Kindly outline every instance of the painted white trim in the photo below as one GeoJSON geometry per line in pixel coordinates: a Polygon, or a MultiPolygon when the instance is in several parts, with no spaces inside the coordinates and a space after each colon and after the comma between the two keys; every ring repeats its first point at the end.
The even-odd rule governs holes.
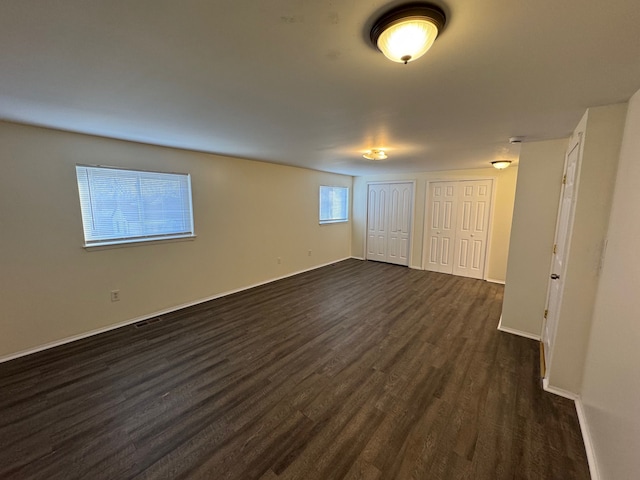
{"type": "Polygon", "coordinates": [[[542,340],[541,339],[540,335],[537,335],[522,331],[508,327],[504,327],[502,324],[502,316],[501,314],[497,329],[500,331],[511,334],[534,340],[538,341],[542,340]]]}
{"type": "Polygon", "coordinates": [[[541,336],[533,334],[515,329],[510,328],[499,325],[497,330],[507,333],[515,335],[534,340],[539,341],[541,340],[541,336]]]}
{"type": "Polygon", "coordinates": [[[578,395],[572,392],[550,385],[547,376],[543,380],[543,389],[546,391],[571,400],[576,401],[579,397],[578,395]]]}
{"type": "Polygon", "coordinates": [[[426,244],[428,240],[427,231],[428,230],[429,210],[430,180],[427,179],[425,182],[425,191],[424,206],[423,221],[422,238],[421,261],[421,266],[423,270],[430,271],[426,267],[427,262],[426,259],[427,246],[426,244]]]}
{"type": "Polygon", "coordinates": [[[394,184],[398,184],[416,182],[416,180],[414,179],[406,179],[404,180],[389,180],[367,181],[366,184],[369,185],[375,185],[394,184]]]}
{"type": "Polygon", "coordinates": [[[548,392],[574,401],[586,453],[591,477],[592,480],[600,480],[600,478],[595,451],[582,400],[580,396],[566,390],[549,385],[548,378],[543,378],[543,389],[548,392]]]}
{"type": "Polygon", "coordinates": [[[578,417],[586,453],[588,461],[591,478],[591,480],[599,480],[600,478],[595,451],[587,421],[583,403],[580,397],[578,396],[575,401],[576,410],[578,417]]]}
{"type": "Polygon", "coordinates": [[[349,258],[354,259],[364,261],[365,259],[361,257],[356,256],[352,256],[349,258]]]}
{"type": "Polygon", "coordinates": [[[491,179],[491,186],[492,192],[490,213],[489,214],[487,238],[485,249],[485,264],[483,270],[483,274],[484,280],[488,280],[488,272],[491,259],[491,252],[493,240],[494,222],[496,205],[497,203],[497,197],[498,183],[499,179],[498,175],[494,175],[491,179]]]}
{"type": "Polygon", "coordinates": [[[224,292],[183,304],[142,316],[76,335],[42,345],[6,356],[0,358],[0,363],[2,363],[25,356],[59,346],[106,332],[152,318],[171,313],[189,307],[213,300],[257,287],[300,274],[356,257],[345,257],[336,260],[271,279],[229,291],[224,292]]]}
{"type": "Polygon", "coordinates": [[[505,281],[504,280],[500,280],[488,278],[486,278],[487,283],[488,282],[505,285],[505,281]]]}
{"type": "MultiPolygon", "coordinates": [[[[587,421],[583,403],[579,395],[550,385],[547,376],[542,381],[544,391],[566,398],[573,401],[575,405],[589,466],[590,474],[592,480],[600,480],[595,451],[587,421]]],[[[498,326],[498,330],[518,335],[540,341],[541,337],[522,332],[502,326],[502,314],[498,326]]]]}
{"type": "Polygon", "coordinates": [[[413,265],[409,265],[409,268],[415,270],[425,270],[423,269],[418,266],[413,265]]]}

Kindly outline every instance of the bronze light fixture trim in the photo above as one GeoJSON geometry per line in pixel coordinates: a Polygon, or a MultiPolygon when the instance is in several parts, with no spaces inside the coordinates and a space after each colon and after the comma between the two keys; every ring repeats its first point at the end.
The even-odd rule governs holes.
{"type": "Polygon", "coordinates": [[[393,8],[379,18],[374,24],[370,32],[370,38],[373,45],[381,51],[386,57],[395,62],[406,64],[417,59],[423,55],[430,49],[439,33],[445,26],[446,18],[444,11],[438,6],[428,3],[418,2],[420,3],[409,3],[393,8]]]}

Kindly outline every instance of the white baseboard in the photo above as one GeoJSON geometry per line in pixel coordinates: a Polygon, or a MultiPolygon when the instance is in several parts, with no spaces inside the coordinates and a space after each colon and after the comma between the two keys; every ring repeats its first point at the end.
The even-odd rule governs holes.
{"type": "MultiPolygon", "coordinates": [[[[365,258],[354,256],[349,257],[352,259],[354,259],[363,261],[367,260],[365,258]]],[[[409,265],[408,268],[416,270],[424,270],[418,266],[415,266],[409,265]]]]}
{"type": "Polygon", "coordinates": [[[588,461],[591,478],[591,480],[600,480],[599,470],[597,464],[594,447],[588,426],[584,406],[580,397],[575,400],[576,409],[582,434],[584,444],[588,461]]]}
{"type": "Polygon", "coordinates": [[[487,283],[488,282],[500,284],[505,285],[505,281],[504,280],[500,280],[488,278],[486,278],[487,283]]]}
{"type": "Polygon", "coordinates": [[[508,327],[502,326],[502,314],[499,323],[497,329],[503,332],[516,335],[530,339],[538,341],[542,340],[540,335],[533,334],[508,327]]]}
{"type": "Polygon", "coordinates": [[[2,357],[0,357],[0,363],[6,362],[11,360],[49,349],[106,332],[152,318],[168,314],[181,309],[189,307],[246,290],[267,284],[313,270],[343,261],[354,257],[344,257],[330,262],[294,272],[278,277],[261,282],[236,289],[217,294],[190,302],[175,306],[159,311],[93,330],[52,342],[47,343],[39,346],[2,357]]]}
{"type": "Polygon", "coordinates": [[[544,377],[543,380],[543,389],[548,392],[574,401],[575,402],[579,397],[578,395],[572,392],[550,385],[549,386],[548,378],[544,377]]]}
{"type": "Polygon", "coordinates": [[[590,472],[591,480],[600,480],[599,470],[597,464],[594,446],[592,440],[585,413],[583,403],[579,395],[572,392],[549,385],[548,378],[543,378],[543,389],[548,392],[574,401],[587,457],[590,472]]]}

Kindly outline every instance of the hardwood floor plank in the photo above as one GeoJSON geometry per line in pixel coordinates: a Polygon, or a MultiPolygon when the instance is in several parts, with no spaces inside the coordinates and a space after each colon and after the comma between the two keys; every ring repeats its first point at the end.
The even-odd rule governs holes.
{"type": "Polygon", "coordinates": [[[383,263],[348,260],[161,316],[154,319],[0,364],[0,479],[119,479],[314,480],[343,479],[378,480],[543,479],[584,480],[590,478],[574,403],[540,390],[537,342],[496,331],[504,287],[478,280],[409,269],[383,263]]]}

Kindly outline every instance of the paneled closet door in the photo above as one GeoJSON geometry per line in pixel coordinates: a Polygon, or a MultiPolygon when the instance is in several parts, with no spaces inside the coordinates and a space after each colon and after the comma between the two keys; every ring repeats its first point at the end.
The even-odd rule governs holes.
{"type": "Polygon", "coordinates": [[[388,185],[376,184],[371,184],[368,188],[368,209],[367,232],[367,253],[366,258],[370,260],[387,261],[388,206],[388,185]]]}
{"type": "Polygon", "coordinates": [[[458,214],[458,227],[456,233],[453,274],[473,278],[484,279],[486,249],[488,234],[492,184],[492,180],[459,181],[458,214]]]}
{"type": "Polygon", "coordinates": [[[458,190],[458,182],[435,182],[430,184],[430,206],[431,210],[430,225],[428,232],[428,251],[427,262],[425,266],[427,270],[445,273],[453,274],[453,257],[456,227],[457,200],[458,190]]]}
{"type": "Polygon", "coordinates": [[[366,256],[367,260],[374,260],[401,265],[408,265],[409,259],[413,194],[413,183],[394,183],[390,184],[369,184],[368,190],[367,241],[366,256]]]}
{"type": "Polygon", "coordinates": [[[408,265],[409,257],[409,244],[413,183],[389,184],[389,213],[388,217],[389,221],[388,232],[388,251],[387,262],[402,265],[408,265]]]}
{"type": "Polygon", "coordinates": [[[425,270],[483,279],[484,274],[493,182],[489,180],[483,180],[430,182],[429,187],[427,208],[428,213],[424,247],[426,254],[424,265],[425,270]]]}

